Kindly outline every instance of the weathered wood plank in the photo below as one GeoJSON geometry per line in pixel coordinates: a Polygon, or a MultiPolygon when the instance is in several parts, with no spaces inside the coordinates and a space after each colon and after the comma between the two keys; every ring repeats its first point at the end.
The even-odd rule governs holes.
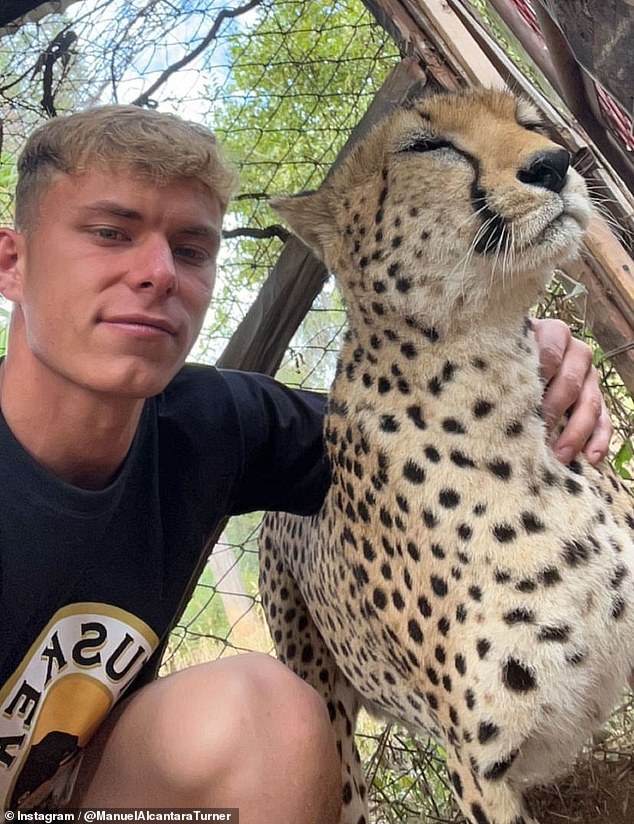
{"type": "Polygon", "coordinates": [[[400,0],[415,23],[427,37],[433,32],[433,47],[444,55],[446,60],[451,54],[452,62],[466,77],[471,85],[480,85],[499,88],[505,86],[507,78],[502,76],[477,43],[459,18],[444,0],[428,0],[424,3],[414,0],[400,0]]]}
{"type": "Polygon", "coordinates": [[[630,394],[634,395],[634,339],[631,329],[625,321],[619,307],[615,304],[613,290],[596,274],[592,265],[586,260],[578,260],[566,267],[566,274],[584,285],[587,290],[587,298],[585,302],[586,312],[585,320],[600,344],[604,352],[614,365],[630,394]]]}
{"type": "Polygon", "coordinates": [[[468,85],[468,79],[459,63],[452,59],[451,54],[445,54],[434,46],[425,36],[420,27],[413,19],[400,0],[361,0],[367,9],[371,12],[377,21],[391,36],[403,54],[416,57],[424,67],[430,79],[440,88],[457,91],[468,85]]]}
{"type": "Polygon", "coordinates": [[[602,218],[595,218],[590,224],[585,242],[585,246],[589,253],[588,262],[605,287],[612,290],[614,302],[619,308],[630,326],[634,331],[634,262],[602,218]]]}

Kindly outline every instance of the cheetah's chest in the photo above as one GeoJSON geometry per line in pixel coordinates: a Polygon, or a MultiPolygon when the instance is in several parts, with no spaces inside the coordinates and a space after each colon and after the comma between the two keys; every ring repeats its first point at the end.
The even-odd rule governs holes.
{"type": "Polygon", "coordinates": [[[498,687],[528,696],[539,694],[539,705],[565,709],[568,680],[587,684],[587,695],[578,699],[570,733],[578,734],[579,714],[601,718],[607,715],[634,660],[634,551],[627,522],[615,522],[606,483],[590,468],[560,466],[543,451],[504,461],[483,443],[447,429],[448,414],[427,415],[424,428],[412,403],[403,414],[331,415],[326,428],[333,471],[333,485],[303,550],[302,573],[310,582],[306,595],[323,637],[331,640],[339,665],[365,696],[388,715],[409,715],[414,727],[436,727],[437,690],[455,691],[457,681],[476,700],[494,702],[498,687]],[[608,660],[613,673],[608,683],[602,681],[602,705],[597,705],[596,683],[604,678],[608,660]]]}

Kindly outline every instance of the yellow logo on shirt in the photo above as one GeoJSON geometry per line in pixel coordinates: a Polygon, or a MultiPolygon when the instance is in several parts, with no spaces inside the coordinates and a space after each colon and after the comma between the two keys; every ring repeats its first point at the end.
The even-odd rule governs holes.
{"type": "Polygon", "coordinates": [[[53,789],[63,784],[78,753],[87,743],[125,689],[139,672],[158,644],[158,637],[144,622],[126,611],[103,604],[83,603],[68,606],[57,612],[32,646],[16,671],[0,691],[0,809],[30,809],[48,797],[53,789]]]}

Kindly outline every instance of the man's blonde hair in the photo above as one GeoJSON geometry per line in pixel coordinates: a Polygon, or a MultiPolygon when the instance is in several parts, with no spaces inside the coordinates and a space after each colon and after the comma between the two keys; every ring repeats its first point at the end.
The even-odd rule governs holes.
{"type": "Polygon", "coordinates": [[[95,170],[136,174],[161,186],[178,178],[192,178],[203,184],[220,202],[224,211],[237,183],[236,173],[224,159],[216,137],[203,126],[176,116],[133,106],[110,105],[90,109],[74,114],[49,120],[31,134],[18,160],[18,179],[15,204],[15,225],[20,231],[32,228],[37,218],[39,201],[57,173],[79,175],[95,170]]]}

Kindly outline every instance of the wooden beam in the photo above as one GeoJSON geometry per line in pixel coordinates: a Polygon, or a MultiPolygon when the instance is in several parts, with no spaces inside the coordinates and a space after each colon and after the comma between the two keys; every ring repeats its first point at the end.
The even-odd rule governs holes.
{"type": "MultiPolygon", "coordinates": [[[[280,365],[291,339],[322,288],[327,275],[326,269],[302,242],[293,236],[286,243],[278,260],[246,315],[234,333],[218,361],[219,366],[274,374],[280,365]]],[[[365,115],[351,134],[329,174],[333,171],[354,145],[366,135],[373,125],[393,108],[401,104],[413,93],[424,88],[427,77],[416,60],[407,57],[397,65],[378,92],[365,115]]]]}
{"type": "Polygon", "coordinates": [[[429,78],[437,87],[452,91],[458,91],[468,85],[468,79],[459,63],[452,59],[451,52],[437,49],[425,36],[421,29],[401,0],[362,0],[365,6],[396,43],[402,54],[416,58],[423,66],[429,78]]]}
{"type": "Polygon", "coordinates": [[[447,57],[451,54],[452,62],[466,78],[471,86],[480,85],[499,88],[505,86],[507,78],[495,67],[456,14],[444,0],[428,0],[424,3],[419,0],[400,0],[412,19],[426,38],[432,37],[434,49],[447,57]]]}
{"type": "Polygon", "coordinates": [[[585,246],[589,253],[588,262],[606,289],[610,289],[615,303],[627,320],[629,325],[634,329],[634,262],[621,244],[609,228],[603,219],[597,217],[590,222],[585,242],[585,246]]]}
{"type": "Polygon", "coordinates": [[[557,88],[556,72],[544,41],[539,38],[519,11],[514,2],[506,0],[488,0],[488,5],[497,17],[496,23],[500,24],[505,34],[519,41],[522,47],[554,89],[557,88]]]}

